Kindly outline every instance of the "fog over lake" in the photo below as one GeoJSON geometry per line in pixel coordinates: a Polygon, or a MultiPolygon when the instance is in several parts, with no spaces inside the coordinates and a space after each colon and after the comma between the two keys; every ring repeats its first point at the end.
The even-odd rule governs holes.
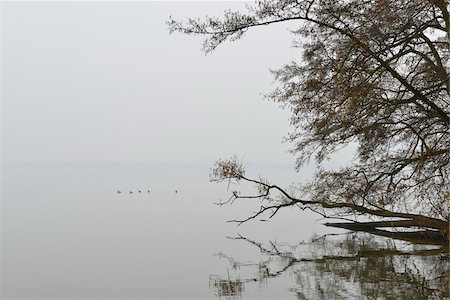
{"type": "MultiPolygon", "coordinates": [[[[256,222],[238,227],[225,221],[251,212],[254,207],[251,203],[219,208],[211,203],[226,195],[226,187],[208,184],[208,167],[194,166],[183,167],[137,166],[127,167],[66,167],[4,168],[3,211],[3,288],[6,296],[49,297],[166,297],[195,298],[213,296],[207,284],[209,276],[215,274],[226,274],[227,263],[214,255],[220,252],[237,255],[244,259],[252,259],[259,253],[252,248],[225,238],[240,233],[259,239],[275,239],[294,242],[308,238],[319,228],[314,228],[314,221],[318,217],[304,214],[300,219],[297,211],[284,213],[270,222],[256,222]],[[124,192],[117,195],[117,188],[124,192]]],[[[275,296],[287,286],[282,279],[277,289],[264,289],[260,294],[275,296]]],[[[282,176],[282,170],[274,170],[273,174],[282,176]]]]}
{"type": "Polygon", "coordinates": [[[209,171],[215,159],[236,154],[247,161],[256,161],[255,174],[269,172],[288,183],[300,176],[292,171],[293,157],[286,153],[290,146],[280,142],[288,130],[288,114],[276,105],[263,100],[262,93],[273,89],[273,78],[268,69],[279,66],[295,53],[290,48],[290,35],[286,28],[254,33],[238,44],[226,45],[213,54],[205,56],[201,49],[201,38],[169,34],[165,23],[170,15],[179,18],[220,14],[228,7],[243,8],[243,3],[197,3],[152,2],[140,3],[95,2],[75,3],[39,2],[35,3],[3,2],[1,11],[2,45],[2,290],[4,297],[193,297],[212,297],[207,278],[212,274],[226,274],[226,265],[214,254],[229,249],[244,255],[246,249],[225,238],[238,232],[250,232],[254,238],[308,238],[313,231],[314,216],[299,219],[297,213],[288,218],[239,226],[225,222],[253,211],[256,207],[252,203],[220,208],[212,203],[228,196],[226,186],[209,183],[209,171]],[[286,227],[301,225],[304,229],[286,233],[286,227]]]}
{"type": "MultiPolygon", "coordinates": [[[[255,277],[255,271],[244,266],[253,266],[266,257],[254,244],[228,238],[243,236],[262,243],[303,244],[316,235],[345,232],[324,227],[319,215],[297,209],[282,210],[273,219],[261,218],[238,226],[226,221],[247,217],[258,208],[258,202],[244,201],[219,207],[213,203],[229,197],[233,187],[209,182],[209,173],[216,159],[236,155],[244,161],[250,175],[266,177],[283,186],[306,180],[315,171],[312,163],[297,173],[292,169],[296,158],[287,152],[293,146],[282,142],[289,129],[289,111],[263,99],[276,85],[270,71],[300,56],[298,50],[291,48],[292,41],[289,29],[296,29],[295,24],[273,26],[248,32],[243,40],[220,46],[213,54],[205,55],[201,50],[202,38],[168,33],[166,22],[170,15],[178,19],[222,14],[226,8],[242,9],[245,4],[238,2],[22,2],[6,1],[1,3],[1,145],[2,157],[1,190],[1,299],[163,299],[215,299],[221,296],[246,299],[296,299],[292,287],[299,285],[293,271],[263,283],[248,279],[244,291],[228,294],[220,290],[220,277],[232,282],[255,277]],[[245,263],[233,265],[233,258],[245,263]]],[[[348,160],[351,151],[347,149],[327,164],[336,166],[348,160]]],[[[353,286],[348,289],[357,294],[359,289],[353,286]]]]}

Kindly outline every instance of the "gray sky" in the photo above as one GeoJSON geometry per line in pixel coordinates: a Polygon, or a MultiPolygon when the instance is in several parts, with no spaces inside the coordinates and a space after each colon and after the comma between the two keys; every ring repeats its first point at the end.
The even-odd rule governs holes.
{"type": "Polygon", "coordinates": [[[291,145],[280,143],[289,130],[289,112],[279,108],[278,104],[265,101],[261,94],[272,90],[276,85],[268,69],[278,67],[300,54],[291,47],[291,36],[286,25],[267,27],[250,31],[240,41],[225,44],[207,56],[201,51],[202,38],[169,33],[165,23],[170,15],[178,19],[190,16],[221,15],[225,8],[242,8],[244,4],[234,2],[3,2],[1,12],[2,40],[2,163],[107,161],[172,162],[191,162],[211,160],[236,154],[250,161],[292,162],[294,158],[287,151],[291,145]]]}

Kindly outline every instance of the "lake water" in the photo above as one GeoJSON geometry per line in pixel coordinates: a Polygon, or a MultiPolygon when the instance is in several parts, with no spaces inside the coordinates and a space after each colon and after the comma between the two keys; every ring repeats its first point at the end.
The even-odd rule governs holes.
{"type": "MultiPolygon", "coordinates": [[[[247,216],[258,207],[256,202],[241,202],[220,207],[212,203],[226,198],[230,193],[226,184],[209,183],[209,164],[175,165],[104,165],[91,166],[81,165],[4,167],[2,177],[2,299],[26,298],[31,299],[113,299],[263,299],[317,299],[321,289],[325,299],[355,298],[369,298],[376,289],[370,283],[379,282],[378,291],[383,291],[382,286],[403,267],[419,266],[420,274],[403,272],[414,279],[405,280],[398,289],[400,296],[417,286],[416,281],[442,263],[442,255],[409,257],[408,262],[391,257],[392,261],[376,261],[372,267],[384,266],[391,271],[376,275],[364,285],[364,274],[355,275],[355,263],[362,268],[369,268],[370,259],[337,259],[352,253],[348,242],[352,239],[372,246],[387,243],[347,235],[334,237],[330,240],[316,237],[328,233],[346,233],[322,226],[318,216],[308,212],[292,209],[282,211],[269,221],[256,220],[239,226],[225,221],[247,216]],[[325,255],[334,255],[336,259],[325,263],[314,260],[325,255]],[[343,269],[334,270],[337,260],[343,269]],[[393,271],[385,266],[396,266],[393,271]]],[[[286,185],[301,178],[285,166],[258,166],[262,173],[286,185]]],[[[430,283],[431,289],[438,289],[435,283],[430,283]]]]}

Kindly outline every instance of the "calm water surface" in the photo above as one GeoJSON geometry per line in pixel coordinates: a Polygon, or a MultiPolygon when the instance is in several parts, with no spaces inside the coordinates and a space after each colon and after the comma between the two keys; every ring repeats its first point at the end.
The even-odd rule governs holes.
{"type": "MultiPolygon", "coordinates": [[[[191,299],[303,299],[378,298],[375,293],[387,293],[382,284],[396,278],[406,278],[396,290],[406,297],[408,291],[432,293],[439,288],[439,279],[424,287],[422,276],[435,278],[447,270],[442,255],[420,255],[399,259],[402,255],[383,257],[366,255],[355,259],[351,258],[364,247],[374,249],[397,246],[387,241],[352,235],[319,237],[326,233],[345,233],[321,226],[317,216],[304,211],[286,210],[267,222],[257,220],[238,227],[227,220],[246,216],[256,208],[256,203],[236,203],[232,206],[218,207],[212,203],[228,196],[227,185],[208,183],[209,165],[99,166],[3,167],[2,192],[2,299],[24,298],[91,299],[119,298],[154,299],[166,298],[191,299]],[[416,280],[421,280],[423,287],[417,287],[416,280]],[[326,261],[320,259],[324,256],[332,257],[326,261]]],[[[285,184],[299,178],[288,169],[265,167],[264,173],[285,184]]],[[[407,245],[400,245],[401,250],[415,250],[407,245]]]]}

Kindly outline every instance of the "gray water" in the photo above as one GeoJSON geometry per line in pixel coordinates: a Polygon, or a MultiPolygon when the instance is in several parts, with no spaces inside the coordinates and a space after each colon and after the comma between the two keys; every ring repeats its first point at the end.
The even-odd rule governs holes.
{"type": "MultiPolygon", "coordinates": [[[[50,297],[109,298],[209,298],[214,296],[210,286],[210,277],[216,275],[235,275],[227,263],[218,253],[225,253],[247,260],[255,259],[260,255],[253,247],[226,238],[240,234],[262,241],[275,240],[294,243],[309,238],[314,232],[319,233],[325,230],[316,222],[317,216],[292,210],[281,213],[269,222],[255,221],[239,226],[225,221],[235,218],[245,217],[257,208],[257,203],[236,203],[232,206],[219,207],[213,203],[230,195],[226,184],[220,185],[208,182],[209,164],[187,165],[99,166],[95,167],[77,166],[33,166],[9,167],[3,169],[2,206],[2,291],[4,297],[46,298],[50,297]]],[[[253,297],[289,297],[290,279],[283,278],[263,287],[257,284],[247,286],[245,293],[253,297]]],[[[272,168],[272,175],[287,182],[285,168],[272,168]]]]}
{"type": "MultiPolygon", "coordinates": [[[[262,217],[239,226],[226,220],[244,218],[258,208],[256,201],[240,202],[220,207],[213,203],[226,198],[236,186],[209,183],[209,163],[179,165],[103,164],[31,166],[27,165],[2,168],[2,299],[261,299],[430,299],[448,298],[448,275],[447,258],[432,248],[422,248],[365,235],[359,235],[331,229],[321,225],[324,221],[312,213],[295,209],[286,209],[268,221],[262,217]],[[406,251],[431,249],[429,254],[405,255],[386,255],[383,249],[406,251]]],[[[301,178],[285,166],[259,166],[254,167],[285,185],[301,178]]]]}

